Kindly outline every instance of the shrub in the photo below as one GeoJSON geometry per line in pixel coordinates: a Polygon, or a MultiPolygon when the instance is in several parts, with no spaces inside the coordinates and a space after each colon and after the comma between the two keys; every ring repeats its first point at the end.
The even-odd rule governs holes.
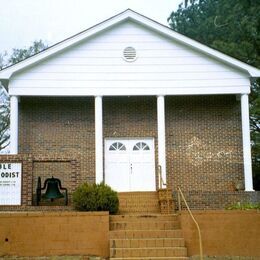
{"type": "Polygon", "coordinates": [[[239,202],[237,203],[226,208],[226,209],[231,210],[245,210],[256,209],[260,209],[260,203],[255,203],[257,204],[251,203],[246,203],[242,204],[239,202]]]}
{"type": "Polygon", "coordinates": [[[103,183],[99,184],[91,184],[85,183],[81,185],[80,185],[72,195],[73,203],[76,209],[82,211],[109,211],[110,214],[114,214],[118,211],[119,203],[118,197],[116,192],[112,190],[109,186],[103,183]]]}

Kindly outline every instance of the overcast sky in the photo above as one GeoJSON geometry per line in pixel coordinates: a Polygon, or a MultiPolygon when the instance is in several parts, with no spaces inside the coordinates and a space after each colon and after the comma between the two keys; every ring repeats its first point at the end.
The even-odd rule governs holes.
{"type": "Polygon", "coordinates": [[[22,48],[26,46],[30,46],[33,41],[43,39],[49,46],[96,24],[129,8],[130,8],[163,24],[168,26],[167,19],[172,11],[177,9],[179,4],[184,0],[91,0],[4,0],[0,0],[0,54],[5,50],[9,52],[14,48],[22,48]]]}

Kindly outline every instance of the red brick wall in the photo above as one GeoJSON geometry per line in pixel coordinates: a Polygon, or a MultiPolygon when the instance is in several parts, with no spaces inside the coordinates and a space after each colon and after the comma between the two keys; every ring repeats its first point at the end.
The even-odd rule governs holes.
{"type": "MultiPolygon", "coordinates": [[[[61,157],[56,155],[56,157],[50,156],[44,156],[25,154],[19,154],[17,155],[0,155],[0,163],[22,163],[22,187],[21,206],[0,206],[0,211],[11,210],[36,210],[31,206],[35,205],[36,199],[36,194],[37,182],[38,176],[42,177],[42,181],[41,186],[43,187],[44,179],[51,177],[54,169],[59,169],[59,175],[54,176],[58,178],[62,181],[62,186],[68,188],[69,198],[69,202],[71,199],[71,194],[76,188],[80,183],[80,164],[76,159],[70,158],[61,157]],[[64,172],[66,168],[68,172],[64,172]],[[65,165],[67,167],[61,167],[65,165]]],[[[57,202],[59,203],[50,203],[47,205],[59,206],[64,205],[64,198],[57,202]]],[[[55,207],[59,210],[65,210],[61,207],[55,207]]],[[[40,210],[39,206],[37,210],[40,210]]],[[[46,205],[41,203],[42,205],[46,205]]]]}
{"type": "Polygon", "coordinates": [[[167,143],[167,157],[168,181],[175,191],[178,185],[184,190],[190,191],[194,190],[199,191],[234,191],[234,183],[243,180],[242,136],[241,132],[240,109],[240,103],[232,96],[218,96],[168,97],[166,100],[166,121],[167,143]]]}
{"type": "MultiPolygon", "coordinates": [[[[166,97],[167,170],[168,182],[175,190],[178,185],[185,191],[234,191],[234,184],[243,180],[242,146],[241,139],[240,103],[236,101],[235,96],[227,95],[223,96],[184,96],[166,97]]],[[[94,182],[95,162],[95,148],[94,143],[95,139],[94,122],[94,98],[62,97],[58,98],[42,97],[23,97],[20,103],[20,114],[19,149],[20,153],[29,153],[38,157],[65,158],[79,161],[77,183],[85,181],[94,182]]],[[[104,137],[155,137],[155,154],[157,158],[157,126],[156,97],[103,97],[103,105],[104,137]]],[[[58,167],[54,163],[55,159],[52,163],[36,164],[33,170],[34,186],[36,177],[41,175],[45,177],[50,176],[60,168],[59,176],[69,189],[74,185],[71,179],[68,164],[62,163],[65,167],[58,167]]]]}
{"type": "Polygon", "coordinates": [[[44,180],[53,176],[62,180],[62,186],[67,187],[69,187],[73,185],[73,174],[71,174],[71,166],[70,162],[52,162],[46,161],[48,162],[36,162],[33,164],[34,168],[33,167],[34,177],[33,187],[37,187],[37,181],[38,177],[41,177],[42,181],[42,186],[44,181],[44,180]]]}
{"type": "MultiPolygon", "coordinates": [[[[76,158],[80,163],[81,171],[79,177],[81,182],[85,181],[94,182],[95,178],[94,172],[95,164],[95,155],[94,151],[95,147],[94,116],[94,105],[93,98],[22,98],[20,104],[20,113],[19,150],[21,154],[29,152],[38,156],[47,156],[51,158],[76,158]]],[[[34,175],[39,176],[41,169],[37,166],[34,170],[34,175]]],[[[71,178],[65,175],[69,173],[65,165],[64,177],[64,181],[71,178]]],[[[53,175],[53,169],[48,174],[53,175]]]]}
{"type": "MultiPolygon", "coordinates": [[[[252,191],[248,192],[242,191],[198,191],[194,190],[192,191],[183,191],[184,195],[190,208],[194,210],[201,210],[220,209],[224,209],[239,203],[242,205],[250,203],[255,204],[259,203],[260,199],[260,191],[252,191]]],[[[178,209],[178,198],[177,191],[174,191],[173,194],[174,205],[176,210],[178,209]]],[[[183,201],[182,202],[181,206],[183,209],[187,209],[183,201]]]]}
{"type": "Polygon", "coordinates": [[[157,132],[157,120],[156,101],[156,97],[106,97],[103,99],[104,127],[104,137],[154,137],[156,140],[157,132]]]}

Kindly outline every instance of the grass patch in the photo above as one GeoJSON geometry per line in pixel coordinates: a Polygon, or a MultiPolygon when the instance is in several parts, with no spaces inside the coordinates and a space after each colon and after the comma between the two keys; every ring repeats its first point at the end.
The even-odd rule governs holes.
{"type": "Polygon", "coordinates": [[[230,206],[226,207],[227,210],[247,210],[260,209],[260,203],[243,203],[237,202],[237,203],[230,206]]]}

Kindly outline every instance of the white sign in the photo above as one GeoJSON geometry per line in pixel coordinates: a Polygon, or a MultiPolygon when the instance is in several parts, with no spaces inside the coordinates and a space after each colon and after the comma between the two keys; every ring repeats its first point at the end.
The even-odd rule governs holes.
{"type": "Polygon", "coordinates": [[[21,188],[22,164],[20,163],[0,163],[0,205],[21,205],[21,188]]]}

